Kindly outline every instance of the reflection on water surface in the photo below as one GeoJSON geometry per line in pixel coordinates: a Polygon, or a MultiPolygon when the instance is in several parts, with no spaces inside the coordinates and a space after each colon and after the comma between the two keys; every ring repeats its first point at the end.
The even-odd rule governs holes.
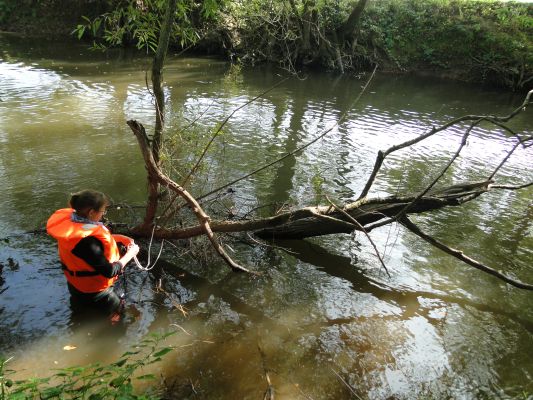
{"type": "MultiPolygon", "coordinates": [[[[69,192],[89,186],[109,193],[115,202],[138,204],[145,200],[145,170],[136,144],[124,121],[135,118],[150,128],[154,115],[152,101],[143,81],[149,60],[124,53],[93,54],[76,44],[33,48],[10,37],[0,37],[3,50],[0,65],[0,186],[4,189],[0,207],[0,262],[2,266],[0,294],[0,353],[14,357],[12,364],[23,376],[47,374],[55,368],[98,361],[111,361],[150,331],[174,329],[179,333],[172,338],[177,350],[153,368],[177,383],[172,390],[176,398],[261,398],[266,387],[265,370],[269,373],[279,398],[326,399],[351,398],[353,390],[362,398],[451,398],[508,397],[532,392],[533,307],[531,295],[507,286],[440,253],[396,225],[372,232],[393,277],[384,275],[365,237],[336,237],[275,243],[277,247],[235,245],[238,260],[263,274],[258,278],[232,274],[215,261],[204,265],[193,258],[172,259],[168,245],[164,262],[150,274],[130,269],[125,286],[129,307],[125,323],[118,327],[85,323],[71,313],[65,281],[57,267],[55,244],[43,234],[21,234],[42,226],[50,213],[65,204],[69,192]]],[[[210,156],[209,184],[191,188],[196,195],[235,178],[306,143],[331,126],[347,111],[347,120],[314,145],[233,188],[235,192],[223,200],[224,207],[247,211],[266,204],[259,212],[271,213],[283,204],[299,206],[318,202],[312,183],[318,176],[323,181],[321,190],[341,202],[357,197],[373,165],[376,152],[424,132],[431,127],[465,114],[506,114],[523,101],[520,96],[438,81],[378,76],[359,103],[347,110],[363,83],[355,78],[312,73],[305,82],[293,78],[233,116],[210,156]]],[[[520,192],[490,193],[466,206],[417,217],[417,222],[435,236],[490,265],[505,269],[522,280],[532,282],[531,188],[520,192]]],[[[207,132],[237,107],[280,80],[277,73],[261,67],[243,73],[239,80],[227,78],[228,65],[216,59],[169,58],[165,74],[170,103],[167,120],[171,130],[198,118],[197,130],[207,132]]],[[[454,129],[388,159],[374,196],[422,189],[458,147],[462,130],[454,129]]],[[[509,148],[504,131],[484,126],[478,128],[446,182],[479,179],[497,166],[509,148]]],[[[532,181],[531,149],[519,149],[497,178],[503,183],[517,184],[532,181]]],[[[531,134],[530,111],[513,120],[513,129],[531,134]]],[[[130,218],[120,212],[114,218],[130,218]]]]}

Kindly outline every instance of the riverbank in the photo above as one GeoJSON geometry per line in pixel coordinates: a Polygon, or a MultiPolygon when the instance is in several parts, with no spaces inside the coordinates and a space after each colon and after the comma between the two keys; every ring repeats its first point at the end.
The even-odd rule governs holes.
{"type": "MultiPolygon", "coordinates": [[[[216,54],[245,65],[255,65],[266,62],[274,63],[294,72],[311,68],[348,73],[372,70],[377,63],[381,71],[399,74],[422,74],[528,92],[533,86],[533,3],[528,3],[470,0],[404,0],[359,1],[362,11],[354,18],[354,2],[345,1],[316,3],[310,0],[288,2],[279,0],[266,4],[260,1],[252,0],[245,4],[231,1],[218,8],[209,18],[198,16],[200,11],[189,8],[194,23],[187,27],[189,37],[192,31],[200,37],[190,48],[201,54],[216,54]]],[[[124,21],[132,9],[125,8],[113,13],[109,2],[101,0],[75,2],[59,0],[38,3],[5,1],[0,4],[0,30],[18,32],[35,37],[63,37],[71,35],[77,26],[85,26],[80,35],[82,39],[105,46],[118,45],[137,45],[141,32],[148,37],[153,26],[137,27],[130,21],[128,26],[124,21]]],[[[141,15],[161,13],[145,1],[142,8],[135,11],[141,15]]],[[[181,33],[172,44],[176,49],[190,45],[181,33]]]]}

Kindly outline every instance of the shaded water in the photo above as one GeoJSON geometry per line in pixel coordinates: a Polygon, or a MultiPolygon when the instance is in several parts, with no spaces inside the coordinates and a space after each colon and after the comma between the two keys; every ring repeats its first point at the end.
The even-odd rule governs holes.
{"type": "MultiPolygon", "coordinates": [[[[88,186],[106,192],[118,203],[141,204],[145,199],[145,172],[137,145],[124,121],[135,118],[150,128],[154,118],[152,101],[144,83],[150,60],[121,52],[91,53],[79,44],[33,44],[16,37],[0,35],[0,186],[2,190],[0,209],[0,259],[2,267],[0,294],[0,354],[15,356],[11,364],[22,376],[47,374],[55,367],[111,360],[150,331],[177,329],[172,344],[178,348],[156,367],[172,383],[175,396],[212,399],[261,398],[266,386],[264,373],[267,368],[279,398],[326,399],[361,398],[452,398],[510,397],[533,393],[533,302],[531,294],[512,288],[435,250],[398,226],[384,227],[371,234],[385,257],[392,278],[385,276],[365,238],[344,236],[276,243],[285,249],[233,245],[238,261],[263,274],[258,278],[234,274],[216,260],[205,264],[188,257],[162,264],[150,274],[130,270],[127,275],[128,320],[120,329],[88,324],[71,312],[66,285],[57,264],[55,243],[44,235],[23,233],[43,226],[51,211],[64,206],[69,193],[88,186]],[[181,303],[189,312],[185,316],[176,305],[181,303]],[[158,281],[167,293],[156,291],[158,281]],[[77,348],[70,351],[62,350],[66,344],[77,348]]],[[[311,140],[347,112],[347,119],[318,143],[257,176],[233,186],[234,192],[219,203],[240,213],[262,206],[264,216],[282,205],[299,206],[317,203],[316,182],[324,180],[320,190],[341,203],[357,196],[372,168],[376,152],[424,132],[429,128],[464,114],[507,114],[524,100],[521,96],[434,80],[377,76],[359,103],[350,106],[364,82],[356,78],[313,73],[305,80],[291,79],[234,115],[210,156],[207,185],[192,189],[196,195],[239,176],[311,140]]],[[[469,204],[414,218],[425,230],[453,246],[524,281],[533,282],[532,188],[517,192],[491,192],[469,204]]],[[[213,58],[168,58],[165,74],[170,104],[167,119],[170,131],[198,117],[198,131],[215,125],[236,108],[280,80],[280,72],[262,68],[228,76],[229,65],[213,58]]],[[[432,179],[458,147],[463,130],[452,129],[413,148],[392,155],[371,194],[382,195],[419,190],[432,179]]],[[[482,127],[476,130],[446,181],[450,183],[487,177],[511,147],[504,130],[482,127]]],[[[524,184],[533,178],[532,150],[519,149],[497,177],[499,183],[524,184]]],[[[513,129],[531,133],[531,109],[511,122],[513,129]]],[[[112,212],[111,219],[129,220],[129,212],[112,212]]]]}

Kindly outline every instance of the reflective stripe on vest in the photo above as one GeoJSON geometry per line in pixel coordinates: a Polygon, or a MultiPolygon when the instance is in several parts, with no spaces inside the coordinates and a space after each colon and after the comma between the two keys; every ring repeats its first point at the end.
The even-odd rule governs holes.
{"type": "Polygon", "coordinates": [[[97,238],[103,245],[105,258],[111,263],[120,260],[119,251],[115,241],[109,231],[105,226],[98,224],[91,224],[77,223],[70,220],[74,209],[68,208],[56,211],[49,219],[47,223],[47,232],[58,241],[59,256],[62,264],[65,266],[64,271],[65,276],[68,282],[78,290],[85,293],[94,293],[102,291],[111,286],[117,279],[117,277],[107,278],[95,271],[93,267],[80,258],[71,253],[81,239],[90,236],[97,238]]]}

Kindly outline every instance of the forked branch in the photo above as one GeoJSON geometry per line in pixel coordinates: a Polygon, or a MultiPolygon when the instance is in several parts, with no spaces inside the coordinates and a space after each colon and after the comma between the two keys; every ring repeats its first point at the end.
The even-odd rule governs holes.
{"type": "Polygon", "coordinates": [[[194,197],[188,193],[185,189],[173,181],[164,174],[162,172],[155,162],[152,152],[147,141],[147,136],[144,127],[139,123],[133,120],[126,121],[137,138],[145,162],[150,182],[157,182],[178,194],[186,201],[197,218],[200,226],[203,231],[208,237],[217,252],[234,271],[239,271],[250,272],[249,270],[241,266],[231,259],[231,257],[225,251],[214,234],[210,226],[210,218],[203,210],[194,197]]]}
{"type": "Polygon", "coordinates": [[[499,126],[503,123],[508,121],[521,112],[531,103],[531,98],[533,95],[533,89],[527,94],[525,99],[521,105],[515,109],[510,114],[501,117],[493,116],[485,116],[467,115],[453,120],[439,127],[433,127],[430,131],[415,138],[393,146],[383,151],[379,149],[374,165],[373,170],[368,179],[359,197],[359,199],[366,197],[377,176],[386,157],[390,154],[398,150],[406,148],[418,143],[434,135],[439,132],[443,131],[454,125],[467,121],[479,121],[483,120],[491,122],[499,126]]]}

